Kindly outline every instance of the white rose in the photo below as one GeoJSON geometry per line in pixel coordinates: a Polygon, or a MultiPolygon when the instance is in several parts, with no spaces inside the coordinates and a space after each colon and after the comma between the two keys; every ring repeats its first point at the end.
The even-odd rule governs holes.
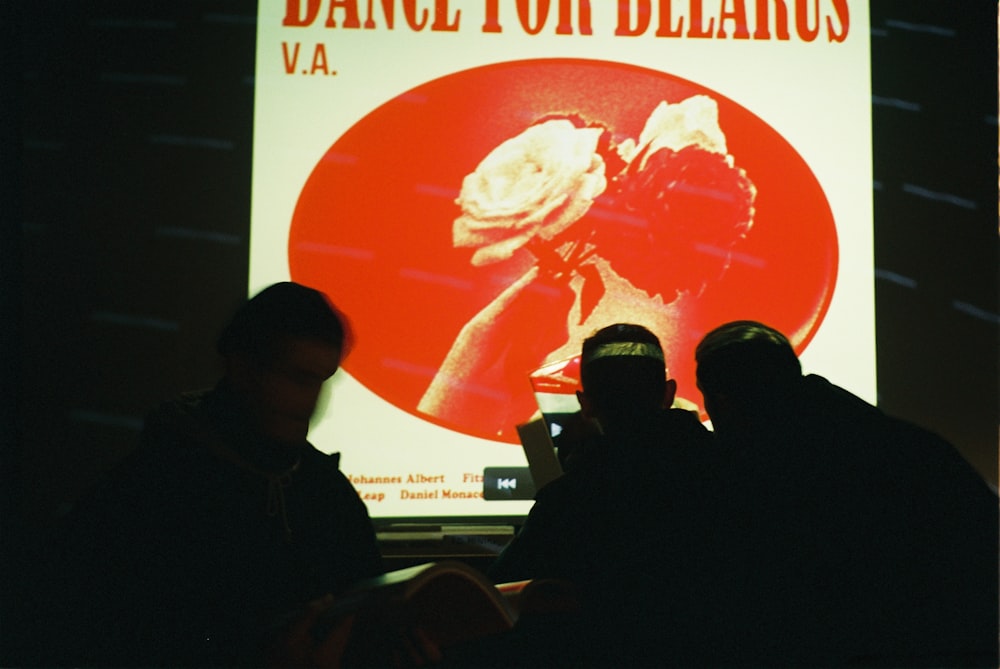
{"type": "Polygon", "coordinates": [[[603,130],[599,128],[577,128],[570,120],[556,119],[529,127],[524,132],[502,143],[487,155],[474,171],[465,177],[457,203],[462,209],[462,213],[453,223],[453,242],[455,246],[476,249],[471,261],[473,265],[485,265],[509,258],[518,249],[534,237],[550,239],[565,230],[588,211],[596,198],[607,186],[604,159],[595,151],[603,130]]]}
{"type": "Polygon", "coordinates": [[[726,138],[719,126],[717,102],[705,95],[696,95],[674,104],[663,101],[652,112],[640,134],[638,144],[633,147],[628,147],[628,154],[623,156],[628,163],[645,151],[640,168],[644,166],[646,158],[660,148],[668,148],[674,151],[679,151],[688,146],[696,146],[712,153],[727,155],[726,138]]]}

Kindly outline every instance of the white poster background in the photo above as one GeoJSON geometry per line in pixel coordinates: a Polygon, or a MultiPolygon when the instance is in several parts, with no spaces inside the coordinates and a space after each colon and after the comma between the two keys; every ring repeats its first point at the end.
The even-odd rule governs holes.
{"type": "MultiPolygon", "coordinates": [[[[528,35],[519,22],[514,0],[498,0],[501,33],[483,33],[487,0],[453,0],[441,4],[460,28],[453,32],[431,32],[435,3],[429,0],[410,3],[430,16],[424,30],[414,31],[405,23],[400,0],[395,3],[395,28],[387,29],[380,0],[356,2],[363,23],[370,5],[375,29],[346,29],[342,7],[333,12],[338,28],[323,26],[330,11],[328,0],[319,3],[318,18],[309,27],[282,27],[289,5],[304,17],[309,1],[260,0],[258,20],[249,294],[275,282],[289,279],[288,234],[298,195],[319,160],[340,136],[379,105],[430,80],[484,64],[535,58],[578,58],[616,61],[662,71],[719,92],[748,110],[779,132],[801,156],[823,187],[837,225],[839,260],[836,286],[825,319],[801,358],[805,372],[820,373],[871,402],[875,399],[875,329],[872,234],[869,42],[867,1],[848,0],[849,32],[842,44],[827,40],[826,15],[841,29],[830,0],[820,2],[820,35],[811,43],[795,35],[795,4],[810,6],[810,25],[816,25],[812,2],[787,2],[791,39],[769,40],[733,39],[733,21],[726,22],[727,38],[704,39],[655,37],[658,2],[652,2],[652,24],[642,36],[615,36],[617,1],[591,0],[591,35],[556,35],[559,0],[551,0],[548,21],[537,35],[528,35]],[[295,44],[300,45],[294,73],[286,71],[295,44]],[[326,61],[314,61],[319,44],[326,61]]],[[[531,503],[444,499],[441,490],[478,492],[483,466],[524,466],[524,455],[517,446],[462,435],[424,421],[381,400],[342,370],[331,381],[309,438],[324,452],[342,452],[341,469],[351,477],[400,476],[403,483],[385,486],[358,483],[374,518],[520,515],[531,503]],[[412,493],[439,493],[416,499],[412,493]]],[[[754,2],[673,1],[672,25],[687,19],[692,4],[702,4],[706,21],[723,8],[745,5],[751,35],[754,31],[754,2]]],[[[577,0],[569,3],[578,28],[577,0]]],[[[633,25],[638,0],[631,1],[633,25]]]]}

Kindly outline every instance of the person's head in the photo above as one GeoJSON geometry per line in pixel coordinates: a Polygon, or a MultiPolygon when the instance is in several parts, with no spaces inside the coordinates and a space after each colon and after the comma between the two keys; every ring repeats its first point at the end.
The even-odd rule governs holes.
{"type": "Polygon", "coordinates": [[[217,341],[217,350],[226,362],[226,377],[230,387],[244,399],[261,434],[282,442],[299,443],[305,439],[323,382],[335,373],[349,348],[350,334],[346,320],[321,292],[293,282],[281,282],[265,288],[244,304],[234,315],[217,341]]]}
{"type": "Polygon", "coordinates": [[[633,324],[621,323],[602,328],[584,341],[582,348],[580,373],[582,390],[578,393],[582,414],[593,419],[606,429],[611,425],[622,424],[635,418],[647,415],[669,406],[673,401],[676,390],[676,381],[667,379],[663,350],[657,336],[643,326],[633,324]]]}
{"type": "Polygon", "coordinates": [[[802,374],[800,362],[789,340],[778,330],[757,321],[741,320],[726,323],[712,330],[701,339],[695,351],[697,385],[702,393],[705,407],[716,431],[724,431],[741,423],[747,418],[776,404],[802,374]]]}

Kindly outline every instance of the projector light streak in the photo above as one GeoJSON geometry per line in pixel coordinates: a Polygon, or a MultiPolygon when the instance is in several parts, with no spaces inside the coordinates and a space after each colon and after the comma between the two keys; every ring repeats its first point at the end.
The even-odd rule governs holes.
{"type": "Polygon", "coordinates": [[[902,188],[903,192],[927,199],[937,201],[943,202],[966,209],[973,210],[978,209],[978,205],[974,201],[950,194],[937,192],[918,186],[911,184],[903,184],[902,188]]]}
{"type": "Polygon", "coordinates": [[[371,261],[376,257],[372,250],[313,242],[300,242],[295,245],[295,250],[299,250],[317,254],[331,255],[366,261],[371,261]]]}
{"type": "Polygon", "coordinates": [[[596,205],[587,213],[591,217],[598,220],[621,223],[625,225],[637,228],[647,228],[649,224],[648,220],[642,217],[631,215],[613,210],[607,209],[596,205]]]}
{"type": "Polygon", "coordinates": [[[358,162],[358,158],[356,155],[337,152],[329,152],[324,156],[323,161],[335,164],[353,165],[358,162]]]}
{"type": "Polygon", "coordinates": [[[238,235],[182,227],[170,226],[160,226],[155,229],[154,234],[157,237],[161,237],[187,239],[212,242],[228,245],[239,245],[242,241],[242,237],[238,235]]]}
{"type": "Polygon", "coordinates": [[[959,300],[954,300],[951,305],[955,310],[975,318],[994,324],[1000,324],[1000,315],[996,314],[959,300]]]}
{"type": "Polygon", "coordinates": [[[430,379],[437,373],[437,369],[433,367],[417,365],[400,359],[387,357],[380,360],[383,367],[396,370],[423,378],[430,379]]]}
{"type": "Polygon", "coordinates": [[[885,23],[889,27],[912,32],[920,32],[932,34],[939,36],[952,38],[956,36],[956,32],[954,29],[938,26],[923,24],[919,24],[892,19],[887,19],[885,23]]]}
{"type": "Polygon", "coordinates": [[[458,188],[429,184],[421,184],[419,183],[414,185],[414,192],[421,194],[444,198],[450,201],[455,199],[459,196],[460,192],[458,188]]]}
{"type": "Polygon", "coordinates": [[[767,266],[767,262],[763,258],[736,251],[730,251],[729,249],[702,243],[697,243],[693,246],[698,252],[718,257],[724,258],[728,257],[733,261],[757,268],[763,268],[767,266]]]}
{"type": "Polygon", "coordinates": [[[873,105],[891,107],[913,112],[919,112],[923,109],[920,104],[899,99],[873,95],[871,99],[873,105]]]}
{"type": "Polygon", "coordinates": [[[752,267],[759,268],[761,269],[767,266],[767,262],[762,258],[750,255],[742,252],[735,251],[731,253],[731,261],[748,265],[752,267]]]}
{"type": "Polygon", "coordinates": [[[398,271],[401,278],[424,282],[429,284],[440,285],[464,291],[471,291],[474,287],[472,282],[465,280],[458,279],[452,276],[434,273],[416,269],[403,267],[398,271]]]}
{"type": "Polygon", "coordinates": [[[919,283],[914,279],[885,269],[875,268],[874,274],[877,279],[885,280],[910,289],[916,289],[919,283]]]}

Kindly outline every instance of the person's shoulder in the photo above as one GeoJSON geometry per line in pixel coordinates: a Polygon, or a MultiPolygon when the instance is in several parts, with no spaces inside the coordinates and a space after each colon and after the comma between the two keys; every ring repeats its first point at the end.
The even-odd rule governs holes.
{"type": "Polygon", "coordinates": [[[340,468],[341,453],[337,452],[325,453],[307,441],[302,451],[297,479],[307,481],[310,485],[323,490],[338,497],[346,496],[352,498],[357,497],[357,491],[346,474],[340,468]]]}
{"type": "Polygon", "coordinates": [[[887,426],[887,417],[878,407],[820,375],[812,374],[801,377],[799,382],[790,387],[784,400],[780,405],[780,421],[829,437],[839,435],[844,438],[852,434],[857,438],[876,435],[887,426]]]}
{"type": "Polygon", "coordinates": [[[986,481],[953,443],[941,434],[910,421],[898,417],[886,415],[884,420],[887,437],[884,441],[885,446],[914,469],[941,479],[949,478],[953,481],[964,480],[975,487],[993,493],[986,481]]]}
{"type": "Polygon", "coordinates": [[[142,443],[148,445],[156,444],[166,437],[198,436],[206,431],[207,423],[205,407],[211,391],[203,390],[183,393],[175,397],[157,404],[145,416],[142,432],[142,443]]]}
{"type": "Polygon", "coordinates": [[[553,508],[565,506],[576,506],[588,499],[600,495],[603,488],[599,484],[601,480],[606,479],[609,474],[609,467],[614,465],[592,453],[588,457],[576,463],[574,467],[546,484],[535,493],[535,506],[542,508],[553,508]]]}
{"type": "Polygon", "coordinates": [[[205,446],[214,438],[211,422],[206,416],[204,405],[208,390],[183,393],[171,399],[162,402],[152,408],[146,415],[135,447],[120,465],[132,475],[159,473],[164,475],[169,471],[181,470],[186,467],[199,467],[205,460],[205,446]]]}
{"type": "Polygon", "coordinates": [[[536,503],[540,501],[544,503],[554,499],[558,499],[573,494],[584,485],[584,481],[590,478],[595,467],[592,462],[588,460],[580,465],[550,481],[536,491],[535,498],[536,503]]]}
{"type": "Polygon", "coordinates": [[[96,518],[115,517],[120,523],[122,518],[132,516],[139,518],[148,511],[148,505],[180,484],[201,479],[190,475],[205,459],[200,450],[191,446],[200,430],[199,406],[204,393],[193,391],[159,403],[147,413],[139,438],[132,449],[103,473],[100,477],[75,503],[71,515],[75,518],[90,516],[96,518]]]}
{"type": "Polygon", "coordinates": [[[343,475],[340,469],[341,453],[337,452],[327,453],[322,451],[310,442],[306,442],[303,447],[301,453],[301,461],[303,466],[312,468],[325,473],[343,475]]]}
{"type": "Polygon", "coordinates": [[[844,388],[832,382],[825,377],[817,374],[809,374],[803,376],[798,384],[789,389],[793,398],[798,397],[810,402],[822,402],[835,407],[852,410],[877,416],[883,413],[874,405],[844,388]]]}
{"type": "Polygon", "coordinates": [[[671,408],[664,411],[662,415],[668,426],[675,432],[698,443],[707,443],[711,440],[712,434],[705,426],[696,412],[690,410],[678,408],[671,408]]]}

